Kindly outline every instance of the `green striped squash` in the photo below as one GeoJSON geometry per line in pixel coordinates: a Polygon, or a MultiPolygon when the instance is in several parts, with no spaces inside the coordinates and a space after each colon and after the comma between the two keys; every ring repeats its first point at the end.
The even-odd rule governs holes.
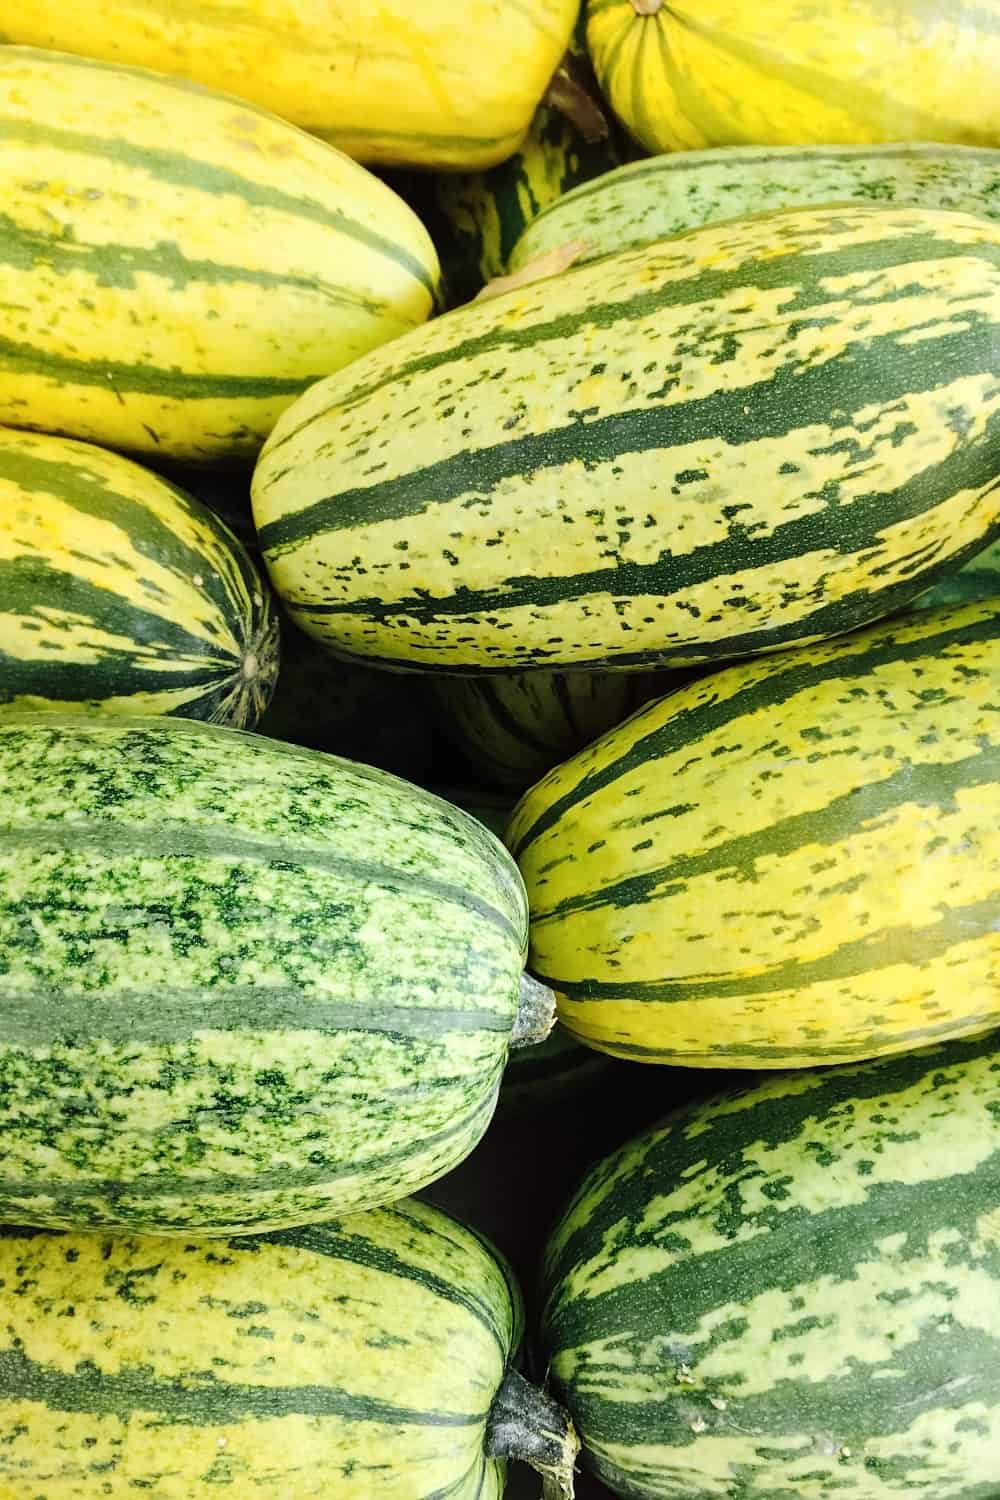
{"type": "Polygon", "coordinates": [[[834,642],[734,665],[649,706],[548,776],[521,799],[506,833],[530,895],[532,972],[556,989],[561,1022],[579,1039],[615,1055],[691,1067],[768,1068],[854,1061],[1000,1025],[1000,598],[956,607],[910,613],[834,642]]]}
{"type": "Polygon", "coordinates": [[[527,935],[526,900],[516,867],[494,836],[458,809],[376,769],[236,731],[178,720],[24,714],[0,722],[0,1125],[4,1139],[0,1222],[206,1235],[277,1228],[389,1202],[434,1179],[468,1154],[489,1123],[510,1044],[533,1033],[533,1017],[518,1006],[527,935]]]}
{"type": "Polygon", "coordinates": [[[727,147],[667,154],[622,166],[574,189],[546,207],[528,224],[508,257],[511,272],[517,269],[569,242],[583,245],[577,264],[625,249],[639,247],[699,226],[766,211],[834,202],[869,202],[948,209],[1000,219],[1000,150],[927,143],[909,143],[886,146],[727,147]]]}
{"type": "Polygon", "coordinates": [[[244,547],[210,509],[137,464],[87,443],[0,428],[0,718],[25,710],[99,709],[115,713],[172,715],[252,728],[269,702],[278,668],[278,621],[271,597],[244,547]]]}
{"type": "Polygon", "coordinates": [[[535,217],[564,193],[607,172],[625,159],[625,141],[604,117],[581,35],[571,46],[548,94],[543,98],[517,151],[502,163],[485,172],[441,174],[435,181],[432,229],[452,302],[466,302],[491,280],[506,273],[511,252],[535,217]],[[582,117],[567,113],[561,101],[568,85],[581,91],[574,102],[586,110],[582,117]]]}
{"type": "Polygon", "coordinates": [[[0,47],[0,132],[8,147],[0,163],[0,298],[8,310],[0,343],[0,422],[87,439],[116,448],[193,461],[254,456],[279,415],[310,383],[426,320],[437,296],[439,268],[430,240],[415,214],[370,173],[317,140],[246,102],[161,74],[26,48],[0,47]]]}
{"type": "Polygon", "coordinates": [[[713,226],[572,270],[443,317],[315,386],[282,416],[258,460],[251,490],[262,555],[295,622],[340,651],[399,666],[472,674],[504,670],[672,666],[748,654],[837,634],[901,607],[984,545],[1000,516],[1000,388],[995,377],[1000,325],[1000,224],[946,211],[850,205],[792,210],[713,226]]]}
{"type": "Polygon", "coordinates": [[[435,682],[434,691],[443,728],[461,750],[472,769],[494,784],[523,790],[544,773],[618,723],[648,699],[666,690],[669,674],[583,673],[552,673],[543,671],[477,678],[443,678],[435,682]]]}
{"type": "Polygon", "coordinates": [[[1000,0],[853,0],[838,9],[836,25],[822,0],[616,0],[587,0],[587,42],[602,91],[630,131],[650,153],[734,144],[853,144],[921,140],[1000,147],[1000,0]]]}
{"type": "Polygon", "coordinates": [[[566,1425],[557,1410],[511,1369],[522,1325],[521,1296],[504,1262],[482,1238],[430,1206],[406,1199],[393,1207],[272,1235],[211,1242],[0,1229],[0,1277],[6,1309],[0,1340],[0,1489],[8,1500],[132,1500],[138,1491],[166,1500],[207,1500],[263,1494],[309,1500],[500,1500],[506,1463],[493,1452],[536,1437],[542,1449],[554,1446],[549,1424],[566,1425]],[[494,1411],[517,1418],[501,1433],[494,1411]]]}
{"type": "Polygon", "coordinates": [[[616,1494],[634,1500],[781,1500],[996,1500],[1000,1443],[1000,1038],[993,1034],[866,1065],[790,1075],[678,1111],[592,1169],[555,1229],[544,1256],[543,1343],[556,1394],[567,1406],[583,1441],[585,1461],[616,1494]]]}
{"type": "Polygon", "coordinates": [[[283,621],[280,675],[272,700],[258,727],[260,732],[276,739],[361,761],[423,783],[435,762],[431,687],[415,674],[404,675],[338,659],[290,623],[283,621]]]}
{"type": "Polygon", "coordinates": [[[911,608],[918,609],[932,608],[939,605],[962,603],[975,599],[1000,596],[1000,540],[979,553],[958,572],[944,577],[930,590],[913,601],[911,608]]]}
{"type": "Polygon", "coordinates": [[[194,496],[221,518],[258,562],[260,557],[256,531],[253,521],[250,491],[252,468],[244,465],[230,467],[185,465],[160,462],[148,456],[143,460],[172,483],[194,496]]]}

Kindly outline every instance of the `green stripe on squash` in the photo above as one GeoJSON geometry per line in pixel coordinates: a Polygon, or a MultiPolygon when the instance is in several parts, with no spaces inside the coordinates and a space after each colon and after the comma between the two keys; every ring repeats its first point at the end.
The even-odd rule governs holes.
{"type": "Polygon", "coordinates": [[[712,226],[578,268],[449,315],[314,387],[285,414],[259,458],[252,489],[261,548],[273,581],[295,622],[339,651],[402,667],[459,673],[690,665],[813,640],[859,627],[904,605],[987,544],[1000,517],[1000,482],[995,461],[1000,405],[994,374],[1000,312],[1000,227],[972,216],[933,210],[844,205],[794,210],[712,226]]]}
{"type": "Polygon", "coordinates": [[[232,730],[180,720],[49,714],[0,718],[0,946],[0,1107],[5,1139],[0,1214],[7,1221],[63,1227],[215,1236],[327,1219],[346,1209],[375,1206],[434,1180],[466,1155],[488,1126],[509,1047],[551,1028],[551,999],[529,984],[521,1001],[527,913],[519,872],[496,838],[457,808],[371,767],[232,730]]]}
{"type": "Polygon", "coordinates": [[[958,1500],[988,1500],[995,1492],[1000,1420],[1000,1057],[995,1033],[857,1067],[786,1075],[759,1087],[684,1108],[592,1169],[557,1226],[546,1249],[542,1340],[557,1392],[578,1425],[588,1465],[617,1493],[643,1500],[720,1500],[737,1486],[742,1500],[807,1493],[819,1500],[903,1500],[922,1488],[958,1500]]]}
{"type": "Polygon", "coordinates": [[[835,641],[731,666],[648,706],[539,782],[521,801],[506,832],[530,894],[532,971],[557,991],[561,1023],[581,1040],[618,1056],[683,1066],[757,1068],[855,1061],[1000,1024],[1000,949],[995,938],[1000,876],[1000,729],[995,689],[1000,671],[1000,601],[996,597],[960,606],[911,612],[835,641]]]}
{"type": "Polygon", "coordinates": [[[271,698],[278,665],[278,623],[271,596],[242,544],[210,509],[165,480],[118,455],[72,440],[0,429],[0,718],[19,711],[98,709],[116,713],[173,715],[253,728],[271,698]]]}

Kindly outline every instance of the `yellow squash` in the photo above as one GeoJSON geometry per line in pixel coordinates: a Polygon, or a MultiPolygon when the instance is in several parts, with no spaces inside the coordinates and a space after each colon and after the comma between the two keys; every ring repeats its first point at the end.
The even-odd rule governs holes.
{"type": "Polygon", "coordinates": [[[1000,146],[1000,0],[845,0],[834,8],[814,0],[590,0],[587,41],[602,89],[625,124],[649,151],[657,152],[736,144],[839,144],[916,140],[1000,146]]]}
{"type": "Polygon", "coordinates": [[[403,201],[358,164],[266,112],[168,76],[26,48],[0,47],[0,305],[0,422],[87,439],[110,447],[198,461],[253,456],[279,415],[307,385],[426,320],[436,299],[439,270],[429,236],[403,201]]]}
{"type": "Polygon", "coordinates": [[[560,1020],[573,1036],[613,1055],[681,1066],[759,1069],[857,1061],[1000,1026],[1000,599],[911,613],[834,641],[731,666],[652,704],[548,775],[523,797],[506,832],[530,896],[531,970],[557,991],[560,1020]]]}
{"type": "Polygon", "coordinates": [[[97,0],[76,10],[61,0],[27,0],[2,17],[7,40],[161,70],[242,96],[279,114],[363,161],[470,169],[494,165],[515,151],[568,42],[580,0],[471,0],[460,6],[448,0],[380,0],[366,7],[335,0],[97,0]]]}

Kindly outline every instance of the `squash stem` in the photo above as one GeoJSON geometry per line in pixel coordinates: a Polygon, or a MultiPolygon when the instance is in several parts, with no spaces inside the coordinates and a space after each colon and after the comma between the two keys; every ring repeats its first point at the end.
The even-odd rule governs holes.
{"type": "Polygon", "coordinates": [[[554,1027],[556,1019],[556,1002],[553,990],[524,972],[521,977],[518,1008],[510,1040],[511,1047],[521,1047],[536,1044],[546,1039],[554,1027]]]}
{"type": "Polygon", "coordinates": [[[574,1427],[566,1411],[539,1387],[532,1384],[512,1368],[507,1373],[496,1396],[488,1419],[485,1445],[487,1456],[492,1458],[515,1459],[528,1464],[543,1477],[543,1500],[572,1500],[574,1493],[574,1467],[580,1446],[574,1427]]]}
{"type": "Polygon", "coordinates": [[[652,16],[657,14],[662,7],[662,0],[631,0],[632,7],[638,16],[652,16]]]}

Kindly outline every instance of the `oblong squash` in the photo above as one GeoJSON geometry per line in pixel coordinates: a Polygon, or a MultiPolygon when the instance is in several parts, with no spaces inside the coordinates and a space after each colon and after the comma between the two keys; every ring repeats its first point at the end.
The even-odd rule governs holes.
{"type": "Polygon", "coordinates": [[[0,47],[0,193],[3,209],[0,297],[8,310],[0,343],[0,421],[172,459],[252,458],[280,413],[310,383],[426,320],[438,293],[439,267],[429,236],[409,208],[373,175],[324,144],[244,101],[160,74],[30,49],[0,47]]]}
{"type": "Polygon", "coordinates": [[[91,709],[135,715],[164,714],[254,729],[271,698],[278,669],[278,620],[272,597],[244,547],[212,510],[150,471],[114,453],[67,439],[0,428],[0,717],[24,711],[91,709]]]}
{"type": "Polygon", "coordinates": [[[319,136],[361,161],[456,168],[488,167],[514,152],[567,44],[580,0],[470,0],[459,8],[447,0],[425,0],[417,7],[404,0],[382,0],[368,11],[342,0],[211,0],[182,5],[171,0],[97,0],[72,18],[60,0],[26,0],[26,5],[4,15],[3,30],[8,40],[153,68],[247,98],[319,136]]]}
{"type": "Polygon", "coordinates": [[[137,1232],[218,1235],[299,1224],[390,1201],[438,1177],[466,1155],[489,1124],[511,1040],[525,1040],[519,1000],[527,936],[527,904],[518,871],[500,843],[475,819],[383,771],[253,735],[183,720],[47,714],[0,718],[0,1124],[4,1141],[0,1221],[74,1228],[129,1228],[137,1232]]]}
{"type": "Polygon", "coordinates": [[[590,1170],[549,1241],[543,1277],[542,1348],[554,1389],[578,1425],[587,1467],[629,1500],[910,1500],[915,1493],[958,1500],[990,1500],[996,1493],[1000,1413],[1000,1036],[942,1045],[858,1068],[833,1068],[792,1075],[678,1110],[590,1170]]]}
{"type": "Polygon", "coordinates": [[[838,8],[835,25],[823,0],[607,0],[588,0],[587,41],[601,88],[627,127],[650,153],[734,144],[824,144],[922,140],[1000,147],[1000,0],[913,0],[887,5],[881,0],[851,0],[838,8]]]}
{"type": "Polygon", "coordinates": [[[615,1055],[690,1067],[775,1068],[861,1060],[1000,1025],[1000,598],[911,613],[833,642],[733,665],[650,705],[532,788],[516,808],[505,837],[524,875],[531,904],[531,970],[557,991],[560,1021],[577,1038],[615,1055]]]}
{"type": "Polygon", "coordinates": [[[341,651],[406,667],[458,672],[676,666],[752,653],[853,629],[904,604],[984,545],[1000,515],[1000,383],[1000,224],[941,210],[845,205],[798,209],[710,226],[458,309],[317,385],[283,415],[257,463],[251,491],[262,557],[295,622],[341,651]]]}
{"type": "Polygon", "coordinates": [[[466,758],[470,770],[489,784],[522,789],[627,717],[644,702],[669,690],[671,674],[579,673],[532,672],[486,677],[445,677],[433,682],[443,732],[453,741],[466,758]]]}
{"type": "Polygon", "coordinates": [[[8,1498],[64,1494],[78,1500],[131,1500],[138,1491],[165,1500],[212,1500],[221,1492],[283,1496],[287,1500],[498,1500],[504,1490],[504,1453],[545,1461],[562,1437],[570,1467],[574,1448],[563,1414],[513,1369],[523,1324],[522,1299],[509,1267],[486,1240],[429,1205],[405,1199],[390,1208],[266,1236],[242,1236],[225,1243],[0,1229],[0,1280],[10,1296],[0,1340],[1,1483],[8,1498]]]}
{"type": "Polygon", "coordinates": [[[568,243],[579,247],[575,264],[679,234],[708,223],[785,208],[850,201],[950,209],[1000,220],[1000,150],[918,142],[880,146],[726,147],[673,153],[620,166],[548,203],[526,227],[508,257],[512,272],[568,243]]]}

